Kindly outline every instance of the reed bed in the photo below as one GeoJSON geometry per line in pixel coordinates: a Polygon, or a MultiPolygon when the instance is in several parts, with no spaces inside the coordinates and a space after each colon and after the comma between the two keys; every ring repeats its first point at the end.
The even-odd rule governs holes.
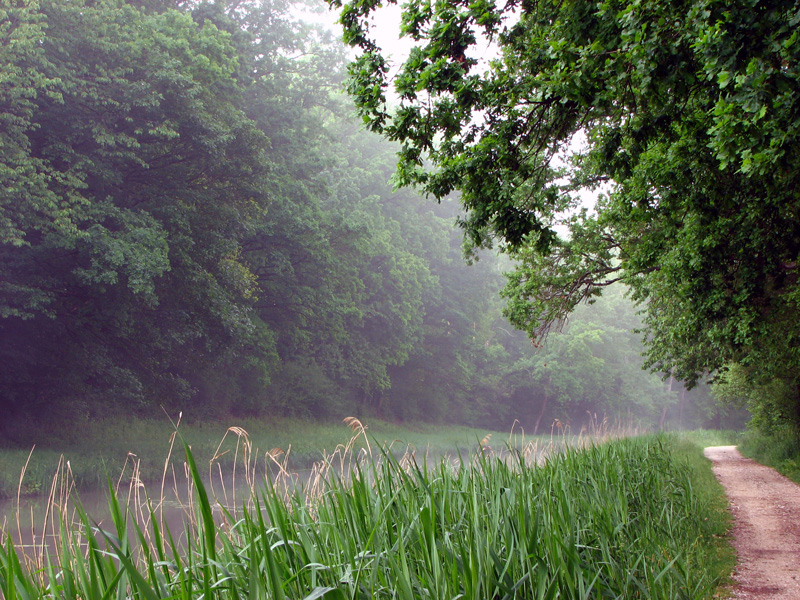
{"type": "Polygon", "coordinates": [[[211,460],[209,476],[202,476],[189,447],[184,444],[189,485],[184,531],[172,532],[163,519],[162,507],[133,476],[126,487],[109,483],[110,523],[97,525],[65,484],[53,485],[51,522],[56,544],[27,552],[15,546],[9,533],[0,545],[0,593],[5,600],[42,598],[123,599],[199,598],[252,599],[489,599],[710,598],[718,582],[704,567],[715,546],[713,524],[705,518],[705,500],[693,490],[691,470],[671,452],[674,439],[666,437],[613,440],[600,444],[583,437],[580,447],[569,446],[541,461],[547,445],[531,444],[494,451],[485,438],[474,453],[434,463],[416,459],[412,448],[401,456],[369,444],[363,424],[352,419],[353,439],[318,464],[304,480],[286,470],[286,454],[276,450],[262,454],[253,450],[244,431],[231,428],[246,492],[232,490],[211,460]],[[366,439],[365,447],[356,450],[356,438],[366,439]],[[261,470],[271,470],[272,478],[259,476],[261,470]]]}

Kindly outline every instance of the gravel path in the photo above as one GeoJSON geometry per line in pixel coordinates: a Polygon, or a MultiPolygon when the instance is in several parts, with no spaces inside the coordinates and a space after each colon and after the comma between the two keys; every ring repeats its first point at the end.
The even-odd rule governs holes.
{"type": "Polygon", "coordinates": [[[800,600],[800,487],[771,469],[743,457],[734,445],[705,448],[705,455],[712,461],[714,473],[726,490],[734,519],[733,537],[738,559],[734,575],[733,598],[739,600],[771,599],[780,600],[800,600]]]}

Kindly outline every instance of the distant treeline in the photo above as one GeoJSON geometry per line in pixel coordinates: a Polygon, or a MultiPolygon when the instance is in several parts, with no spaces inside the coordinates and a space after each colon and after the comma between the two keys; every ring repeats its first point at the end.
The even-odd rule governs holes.
{"type": "Polygon", "coordinates": [[[0,407],[5,437],[13,441],[19,421],[119,413],[182,409],[192,418],[274,414],[326,418],[354,414],[507,427],[516,417],[529,427],[549,428],[554,419],[578,424],[595,414],[658,425],[712,424],[725,416],[704,390],[687,399],[684,391],[642,371],[632,306],[619,296],[589,308],[541,349],[532,348],[525,335],[513,331],[501,315],[502,259],[487,251],[470,267],[463,262],[456,201],[435,204],[406,190],[392,191],[395,148],[362,131],[342,93],[346,60],[344,49],[326,34],[299,20],[289,2],[193,3],[165,0],[48,0],[20,3],[0,1],[0,58],[4,75],[0,93],[0,180],[0,407]]]}

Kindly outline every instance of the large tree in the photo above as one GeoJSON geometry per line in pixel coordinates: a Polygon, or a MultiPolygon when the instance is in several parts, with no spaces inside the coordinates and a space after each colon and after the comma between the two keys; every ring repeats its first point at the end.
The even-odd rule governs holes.
{"type": "Polygon", "coordinates": [[[800,410],[800,326],[798,322],[800,225],[800,2],[699,0],[675,2],[639,1],[439,1],[412,0],[404,5],[400,32],[417,43],[394,76],[369,27],[379,2],[355,0],[342,6],[337,0],[347,42],[363,50],[352,65],[349,88],[368,127],[402,143],[396,178],[401,185],[416,185],[438,199],[457,189],[468,212],[462,224],[471,243],[478,246],[498,242],[521,261],[506,290],[513,323],[540,338],[582,301],[591,299],[616,280],[626,283],[644,307],[648,365],[690,382],[735,362],[761,379],[781,378],[795,387],[796,410],[800,410]],[[594,211],[577,211],[579,190],[600,188],[603,193],[594,211]],[[498,58],[485,65],[478,60],[487,41],[497,49],[498,58]],[[561,221],[569,228],[559,236],[554,228],[561,221]]]}

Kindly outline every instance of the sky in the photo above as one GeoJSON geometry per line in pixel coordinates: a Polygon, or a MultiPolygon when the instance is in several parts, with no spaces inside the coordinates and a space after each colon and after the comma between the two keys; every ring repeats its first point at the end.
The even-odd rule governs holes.
{"type": "MultiPolygon", "coordinates": [[[[388,59],[392,66],[392,72],[396,72],[409,53],[415,42],[409,38],[402,38],[398,35],[401,21],[402,7],[397,4],[386,4],[375,11],[371,20],[372,26],[372,34],[378,45],[384,52],[384,57],[388,59]]],[[[304,18],[312,22],[326,26],[339,37],[340,33],[340,26],[336,22],[338,15],[337,11],[328,10],[323,12],[314,12],[306,11],[302,13],[304,18]]],[[[490,60],[500,55],[496,46],[490,44],[488,40],[479,35],[479,43],[476,49],[469,54],[479,60],[478,71],[482,70],[481,65],[485,69],[490,60]]]]}

